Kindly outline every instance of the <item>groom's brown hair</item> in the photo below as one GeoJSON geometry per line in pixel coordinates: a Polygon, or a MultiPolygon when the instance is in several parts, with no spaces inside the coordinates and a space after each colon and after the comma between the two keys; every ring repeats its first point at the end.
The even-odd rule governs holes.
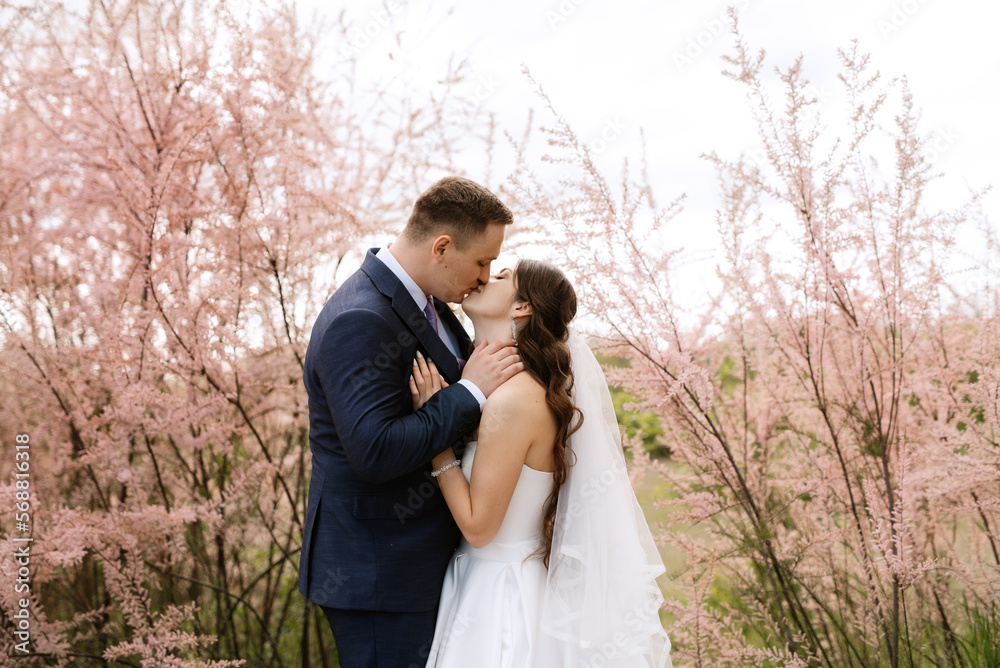
{"type": "Polygon", "coordinates": [[[493,223],[508,224],[513,223],[513,216],[510,210],[489,190],[469,179],[456,176],[450,176],[439,180],[418,197],[404,231],[412,241],[421,241],[442,234],[449,234],[458,248],[463,248],[486,231],[488,225],[493,223]]]}

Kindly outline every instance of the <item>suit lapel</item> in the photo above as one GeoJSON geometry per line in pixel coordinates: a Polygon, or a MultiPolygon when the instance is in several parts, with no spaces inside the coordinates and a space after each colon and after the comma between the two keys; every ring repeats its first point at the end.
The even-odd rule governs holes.
{"type": "MultiPolygon", "coordinates": [[[[432,329],[426,316],[400,281],[382,261],[375,257],[377,249],[369,249],[361,268],[369,277],[378,290],[390,300],[393,309],[417,339],[430,358],[434,361],[442,375],[449,384],[455,384],[461,377],[456,359],[436,331],[432,329]]],[[[435,298],[434,303],[438,316],[444,318],[456,333],[461,341],[464,330],[454,315],[444,303],[435,298]],[[443,316],[442,311],[448,314],[443,316]]],[[[464,347],[469,340],[466,333],[464,347]]]]}

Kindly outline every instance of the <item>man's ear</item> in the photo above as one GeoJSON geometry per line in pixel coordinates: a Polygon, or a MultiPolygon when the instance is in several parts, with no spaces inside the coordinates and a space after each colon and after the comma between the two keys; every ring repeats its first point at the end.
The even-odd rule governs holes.
{"type": "Polygon", "coordinates": [[[454,250],[454,244],[450,235],[445,234],[439,236],[434,239],[432,247],[432,254],[434,259],[439,262],[444,260],[447,250],[454,250]]]}

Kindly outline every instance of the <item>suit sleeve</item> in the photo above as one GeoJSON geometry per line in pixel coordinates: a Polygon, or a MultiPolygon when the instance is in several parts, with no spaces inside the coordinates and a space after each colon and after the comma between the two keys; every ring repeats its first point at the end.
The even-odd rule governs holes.
{"type": "Polygon", "coordinates": [[[411,350],[412,335],[392,329],[382,317],[372,311],[356,309],[339,314],[330,324],[324,333],[316,372],[341,443],[352,468],[359,478],[373,484],[380,484],[418,469],[470,430],[481,415],[478,402],[467,388],[457,383],[435,394],[416,412],[409,413],[409,393],[400,386],[404,365],[412,365],[411,350]]]}

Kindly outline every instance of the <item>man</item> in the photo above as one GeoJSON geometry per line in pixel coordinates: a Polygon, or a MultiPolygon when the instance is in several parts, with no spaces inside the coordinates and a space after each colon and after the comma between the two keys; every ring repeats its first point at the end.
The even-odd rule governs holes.
{"type": "Polygon", "coordinates": [[[334,632],[341,668],[422,668],[432,637],[443,576],[460,534],[430,473],[429,460],[477,427],[484,401],[497,387],[524,368],[511,341],[484,342],[465,360],[471,340],[445,302],[458,302],[488,281],[490,264],[498,255],[512,213],[494,194],[468,179],[448,176],[419,196],[404,231],[388,248],[370,249],[361,267],[330,298],[314,324],[305,360],[304,382],[309,398],[312,474],[300,562],[299,589],[304,596],[322,607],[334,632]],[[435,362],[447,386],[414,412],[408,382],[417,352],[435,362]]]}

